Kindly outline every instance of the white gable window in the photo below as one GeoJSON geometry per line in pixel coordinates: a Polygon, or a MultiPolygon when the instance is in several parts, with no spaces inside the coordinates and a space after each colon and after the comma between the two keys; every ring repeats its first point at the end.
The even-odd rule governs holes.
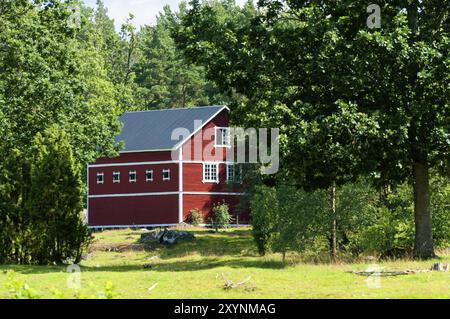
{"type": "Polygon", "coordinates": [[[150,182],[153,181],[153,170],[146,170],[146,182],[150,182]]]}
{"type": "Polygon", "coordinates": [[[218,147],[227,147],[231,146],[231,142],[230,129],[225,127],[216,127],[215,130],[215,146],[218,147]]]}
{"type": "Polygon", "coordinates": [[[100,172],[96,174],[96,180],[97,184],[104,184],[104,173],[102,172],[100,172]]]}
{"type": "Polygon", "coordinates": [[[120,173],[119,171],[115,171],[114,173],[113,171],[113,183],[120,183],[120,173]]]}
{"type": "Polygon", "coordinates": [[[170,181],[171,178],[170,173],[170,169],[164,169],[163,172],[163,181],[170,181]]]}
{"type": "Polygon", "coordinates": [[[219,182],[218,169],[218,164],[212,163],[206,163],[204,164],[203,165],[203,182],[210,182],[217,183],[219,182]]]}
{"type": "Polygon", "coordinates": [[[135,170],[131,170],[133,171],[129,171],[129,182],[131,183],[135,183],[137,180],[137,174],[135,170]]]}

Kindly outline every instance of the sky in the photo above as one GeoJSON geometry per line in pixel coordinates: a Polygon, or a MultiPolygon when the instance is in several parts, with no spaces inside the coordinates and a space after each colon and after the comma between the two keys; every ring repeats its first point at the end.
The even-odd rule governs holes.
{"type": "MultiPolygon", "coordinates": [[[[134,23],[137,28],[143,25],[155,24],[156,20],[156,16],[163,8],[167,3],[172,9],[176,10],[181,0],[102,0],[108,9],[108,15],[115,20],[116,27],[119,31],[121,25],[128,17],[129,13],[133,13],[135,17],[134,19],[134,23]]],[[[91,7],[96,7],[96,0],[84,0],[85,4],[91,7]]],[[[247,0],[236,0],[236,3],[241,4],[245,3],[247,0]]]]}

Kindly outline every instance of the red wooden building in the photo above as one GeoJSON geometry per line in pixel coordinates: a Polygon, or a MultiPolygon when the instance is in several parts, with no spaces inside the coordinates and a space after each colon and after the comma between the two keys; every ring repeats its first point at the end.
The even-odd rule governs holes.
{"type": "MultiPolygon", "coordinates": [[[[236,211],[236,205],[243,194],[238,190],[242,172],[232,163],[226,161],[226,157],[231,148],[228,115],[229,109],[225,106],[210,106],[206,107],[130,112],[123,114],[120,119],[123,124],[122,132],[115,141],[124,141],[124,149],[117,158],[99,158],[95,163],[88,165],[88,224],[92,228],[141,227],[166,226],[176,225],[185,221],[191,209],[198,209],[202,212],[206,225],[214,203],[224,202],[228,204],[233,215],[236,211]]],[[[248,214],[238,216],[240,224],[248,222],[248,214]]]]}

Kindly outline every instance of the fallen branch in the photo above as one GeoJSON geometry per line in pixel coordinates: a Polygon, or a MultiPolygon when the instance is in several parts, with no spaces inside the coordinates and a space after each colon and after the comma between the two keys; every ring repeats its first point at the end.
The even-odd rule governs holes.
{"type": "Polygon", "coordinates": [[[148,292],[150,292],[155,288],[157,287],[158,283],[155,283],[155,284],[148,288],[148,292]]]}
{"type": "Polygon", "coordinates": [[[237,288],[241,286],[251,280],[251,276],[248,277],[244,280],[235,284],[233,281],[229,280],[225,277],[224,273],[221,273],[222,277],[225,282],[224,286],[223,287],[225,290],[237,288]]]}

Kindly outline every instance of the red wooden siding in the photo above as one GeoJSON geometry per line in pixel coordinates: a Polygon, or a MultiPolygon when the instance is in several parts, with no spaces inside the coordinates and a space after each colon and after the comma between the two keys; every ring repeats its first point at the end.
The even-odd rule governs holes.
{"type": "Polygon", "coordinates": [[[222,163],[218,164],[219,168],[219,183],[213,183],[211,182],[203,183],[203,163],[184,163],[183,166],[183,191],[188,192],[240,192],[240,189],[235,185],[227,183],[226,178],[226,164],[222,163]]]}
{"type": "Polygon", "coordinates": [[[89,226],[121,226],[167,224],[178,224],[178,195],[159,195],[157,196],[145,196],[125,197],[103,198],[89,198],[89,226]]]}
{"type": "Polygon", "coordinates": [[[119,157],[109,158],[98,158],[94,164],[106,164],[119,163],[140,162],[163,161],[171,161],[171,151],[156,151],[154,152],[144,152],[124,153],[120,153],[119,157]]]}
{"type": "MultiPolygon", "coordinates": [[[[88,210],[89,226],[93,227],[112,226],[154,225],[179,224],[179,167],[178,156],[172,157],[172,151],[121,153],[117,158],[100,158],[88,170],[89,193],[88,210]],[[129,171],[137,171],[137,182],[129,183],[129,171]],[[170,169],[171,181],[163,181],[163,169],[170,169]],[[153,181],[147,183],[145,174],[147,170],[153,170],[153,181]],[[120,183],[113,183],[113,172],[120,172],[120,183]],[[96,179],[97,173],[103,173],[104,179],[103,184],[97,184],[96,179]],[[172,192],[177,194],[165,194],[138,196],[132,195],[147,193],[165,193],[172,192]],[[156,162],[169,161],[164,163],[136,165],[136,163],[156,162]],[[111,195],[111,197],[95,197],[102,195],[111,195]],[[100,166],[104,164],[109,166],[100,166]]],[[[226,153],[230,149],[225,147],[214,148],[214,127],[229,127],[227,112],[224,110],[209,122],[202,130],[192,137],[182,146],[183,152],[183,160],[188,162],[183,163],[183,192],[198,192],[202,194],[183,194],[183,203],[182,212],[184,221],[191,209],[198,208],[205,217],[205,223],[209,223],[208,219],[214,204],[222,202],[229,204],[231,213],[235,215],[237,205],[242,196],[237,195],[215,194],[214,193],[241,193],[239,185],[228,184],[226,180],[226,153]],[[203,162],[219,162],[219,183],[203,183],[203,162]],[[208,130],[212,133],[209,139],[203,139],[200,148],[196,150],[193,142],[202,135],[206,135],[208,130]],[[212,153],[204,156],[204,151],[206,147],[212,148],[212,153]]],[[[239,217],[239,223],[248,223],[250,214],[246,213],[239,217]]]]}
{"type": "Polygon", "coordinates": [[[227,115],[227,111],[224,110],[214,118],[207,124],[198,132],[187,141],[183,146],[183,160],[192,161],[192,160],[201,161],[222,161],[226,159],[226,152],[229,148],[223,147],[214,148],[214,141],[215,127],[229,127],[229,121],[227,115]],[[199,147],[195,148],[195,140],[200,138],[203,133],[202,145],[201,150],[199,147]],[[212,148],[211,154],[207,154],[210,152],[203,153],[206,147],[212,148]]]}
{"type": "MultiPolygon", "coordinates": [[[[205,223],[209,223],[209,218],[211,214],[214,203],[220,203],[224,202],[228,204],[230,208],[230,212],[235,218],[237,210],[236,206],[239,202],[241,196],[229,195],[183,195],[183,221],[187,218],[190,210],[195,208],[200,210],[204,218],[205,223]]],[[[249,222],[249,213],[244,213],[239,216],[239,223],[244,223],[244,224],[249,222]]]]}
{"type": "Polygon", "coordinates": [[[169,192],[178,191],[178,179],[179,165],[176,163],[170,163],[166,164],[131,165],[123,166],[93,167],[89,167],[89,195],[112,194],[124,194],[137,193],[160,192],[169,192]],[[153,182],[146,182],[145,170],[153,170],[153,182]],[[132,183],[129,182],[129,172],[134,170],[137,174],[137,178],[136,182],[132,183]],[[163,181],[163,169],[170,169],[170,181],[163,181]],[[103,173],[104,175],[104,184],[97,184],[96,179],[97,173],[103,173]],[[113,183],[113,172],[117,172],[120,172],[120,183],[113,183]]]}

